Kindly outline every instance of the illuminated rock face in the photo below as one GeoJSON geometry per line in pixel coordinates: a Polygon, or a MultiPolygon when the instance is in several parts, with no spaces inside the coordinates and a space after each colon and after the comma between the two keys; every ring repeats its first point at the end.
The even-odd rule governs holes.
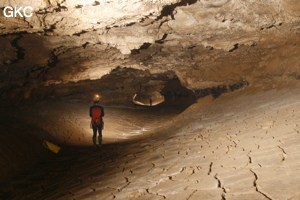
{"type": "Polygon", "coordinates": [[[121,0],[99,1],[12,1],[5,0],[0,3],[3,12],[5,6],[18,7],[30,6],[34,9],[32,17],[19,18],[5,17],[2,11],[0,16],[1,24],[0,70],[2,91],[1,96],[7,99],[17,96],[22,96],[26,99],[30,98],[33,90],[53,84],[57,85],[85,80],[97,80],[118,66],[143,70],[148,70],[152,73],[164,73],[170,71],[174,72],[183,86],[192,90],[196,90],[227,85],[238,84],[244,81],[251,83],[256,78],[285,75],[298,77],[300,48],[299,43],[299,13],[300,5],[299,1],[293,0],[244,1],[240,0],[186,0],[180,1],[176,0],[130,1],[121,0]]]}

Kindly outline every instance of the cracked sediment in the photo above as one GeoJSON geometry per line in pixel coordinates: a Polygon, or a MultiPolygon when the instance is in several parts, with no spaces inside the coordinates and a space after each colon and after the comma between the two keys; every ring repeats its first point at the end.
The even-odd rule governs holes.
{"type": "Polygon", "coordinates": [[[284,87],[262,91],[252,86],[238,92],[225,94],[214,100],[208,97],[201,100],[168,122],[160,124],[160,128],[155,129],[151,128],[150,132],[145,132],[143,138],[138,138],[130,142],[116,144],[112,143],[108,144],[109,135],[108,131],[104,131],[104,139],[108,143],[100,149],[96,151],[88,147],[82,147],[65,149],[47,164],[37,167],[40,169],[23,175],[4,187],[4,191],[14,191],[15,199],[162,199],[183,199],[194,200],[198,199],[223,200],[268,200],[297,199],[300,194],[298,189],[300,185],[299,165],[300,159],[300,138],[298,120],[300,116],[300,104],[298,100],[300,96],[299,84],[295,82],[288,88],[284,87]],[[24,189],[17,186],[27,183],[24,189]],[[41,176],[41,180],[33,178],[41,176]]]}

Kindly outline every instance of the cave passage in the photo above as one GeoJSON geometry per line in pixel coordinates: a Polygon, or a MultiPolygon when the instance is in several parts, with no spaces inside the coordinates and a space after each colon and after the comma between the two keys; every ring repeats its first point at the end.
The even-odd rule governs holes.
{"type": "Polygon", "coordinates": [[[174,198],[174,194],[184,200],[187,195],[197,199],[208,195],[217,199],[237,196],[242,199],[258,198],[263,199],[281,199],[287,197],[298,197],[299,193],[297,189],[300,178],[297,174],[298,166],[299,127],[296,122],[300,115],[298,99],[300,94],[297,80],[291,82],[288,88],[279,84],[270,83],[264,91],[255,84],[233,93],[228,93],[215,98],[211,95],[200,99],[194,104],[179,111],[171,107],[143,107],[107,106],[107,123],[103,133],[105,145],[98,150],[91,147],[91,132],[88,128],[88,118],[86,123],[79,118],[87,114],[87,108],[89,104],[64,100],[46,100],[34,105],[35,111],[29,106],[23,106],[22,111],[31,115],[31,119],[36,127],[44,121],[51,119],[51,123],[47,122],[49,130],[57,134],[63,133],[64,137],[58,136],[64,144],[61,151],[57,154],[51,154],[42,162],[17,176],[5,184],[1,186],[0,195],[2,199],[75,199],[98,198],[102,199],[155,198],[174,198]],[[273,184],[280,181],[282,177],[293,183],[293,187],[287,184],[273,184]],[[68,120],[68,116],[72,116],[75,121],[68,120]],[[47,110],[41,110],[47,104],[47,110]],[[242,179],[244,184],[239,184],[242,179]],[[61,111],[61,116],[57,115],[61,111]]]}
{"type": "Polygon", "coordinates": [[[300,200],[300,127],[299,123],[300,113],[300,27],[300,0],[157,0],[153,1],[135,0],[5,0],[0,2],[0,200],[61,200],[116,199],[227,200],[300,200]],[[100,104],[105,108],[103,144],[100,148],[93,148],[90,124],[89,109],[95,94],[100,95],[100,104]],[[58,145],[61,151],[55,153],[44,147],[45,141],[58,145]],[[30,17],[19,15],[26,5],[32,8],[30,17]],[[8,7],[13,7],[16,15],[11,18],[4,14],[8,7]]]}

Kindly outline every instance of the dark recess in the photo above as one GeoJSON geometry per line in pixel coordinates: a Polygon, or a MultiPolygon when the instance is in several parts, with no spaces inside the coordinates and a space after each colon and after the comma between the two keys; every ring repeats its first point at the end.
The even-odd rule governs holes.
{"type": "Polygon", "coordinates": [[[185,6],[193,4],[197,2],[197,0],[182,0],[182,1],[175,4],[169,5],[164,7],[161,12],[161,15],[157,18],[158,20],[161,19],[165,16],[169,16],[170,15],[174,20],[173,11],[174,11],[176,7],[185,6]]]}
{"type": "Polygon", "coordinates": [[[133,55],[140,54],[141,50],[145,50],[149,48],[151,45],[151,43],[144,43],[139,49],[135,49],[131,50],[131,54],[133,55]]]}
{"type": "Polygon", "coordinates": [[[22,47],[18,45],[19,40],[23,38],[23,35],[21,34],[13,40],[11,41],[11,45],[17,49],[17,59],[13,60],[13,62],[17,62],[24,59],[25,55],[25,49],[22,47]]]}
{"type": "Polygon", "coordinates": [[[193,91],[186,88],[181,85],[180,80],[176,77],[172,78],[174,79],[169,79],[165,85],[165,86],[161,92],[160,92],[165,98],[165,105],[190,105],[196,102],[197,99],[193,91]]]}
{"type": "Polygon", "coordinates": [[[250,84],[248,82],[243,80],[239,83],[234,84],[230,85],[222,85],[215,87],[202,89],[200,90],[195,90],[195,94],[197,98],[202,98],[206,96],[211,95],[214,97],[212,98],[217,98],[224,93],[231,92],[242,88],[250,84]]]}
{"type": "Polygon", "coordinates": [[[164,41],[168,35],[169,34],[164,34],[162,38],[163,39],[157,40],[156,39],[155,43],[162,44],[164,43],[164,41]]]}
{"type": "Polygon", "coordinates": [[[236,44],[235,44],[233,48],[230,50],[228,51],[231,52],[232,52],[238,49],[239,45],[238,43],[236,44]]]}

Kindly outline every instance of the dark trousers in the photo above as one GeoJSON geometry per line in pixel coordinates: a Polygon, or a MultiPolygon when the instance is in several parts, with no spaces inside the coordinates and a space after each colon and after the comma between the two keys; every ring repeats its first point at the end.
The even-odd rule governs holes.
{"type": "Polygon", "coordinates": [[[103,126],[102,124],[97,126],[93,125],[92,124],[93,134],[93,144],[95,145],[97,144],[96,140],[97,134],[97,130],[98,132],[98,140],[99,144],[102,144],[102,132],[103,126]]]}

